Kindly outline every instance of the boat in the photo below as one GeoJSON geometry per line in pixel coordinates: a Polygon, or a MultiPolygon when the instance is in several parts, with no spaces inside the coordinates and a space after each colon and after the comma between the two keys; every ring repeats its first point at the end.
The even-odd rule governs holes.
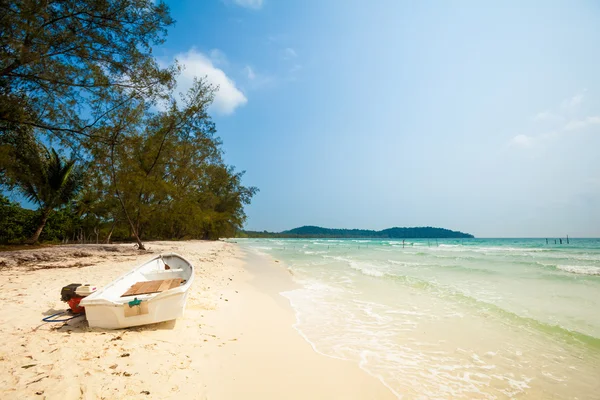
{"type": "Polygon", "coordinates": [[[194,276],[194,267],[188,260],[175,253],[158,255],[81,300],[80,306],[84,307],[87,320],[91,328],[117,329],[173,320],[183,316],[189,290],[193,282],[194,276]]]}

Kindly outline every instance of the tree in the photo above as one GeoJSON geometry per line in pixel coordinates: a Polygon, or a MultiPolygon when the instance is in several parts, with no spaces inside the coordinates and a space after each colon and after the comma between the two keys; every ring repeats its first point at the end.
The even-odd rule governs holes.
{"type": "Polygon", "coordinates": [[[111,142],[110,146],[98,145],[94,150],[95,170],[108,189],[121,205],[123,217],[140,249],[144,249],[142,236],[156,238],[197,238],[214,239],[233,231],[232,226],[241,226],[245,218],[242,206],[248,202],[257,189],[242,187],[240,180],[242,175],[224,164],[222,157],[221,142],[215,135],[215,126],[206,111],[213,97],[213,88],[202,80],[198,80],[186,95],[179,101],[172,99],[167,110],[148,114],[142,109],[124,109],[111,117],[111,126],[106,128],[106,139],[102,142],[111,142]]]}
{"type": "MultiPolygon", "coordinates": [[[[196,80],[192,88],[178,102],[174,97],[170,97],[169,108],[165,111],[146,114],[141,106],[136,109],[124,109],[119,113],[114,113],[111,126],[107,131],[110,150],[106,153],[106,146],[96,147],[95,158],[102,159],[102,153],[107,161],[103,164],[109,167],[110,184],[122,207],[123,213],[140,250],[145,249],[140,237],[142,228],[149,220],[157,205],[168,203],[170,195],[168,181],[172,175],[173,161],[169,156],[182,140],[196,141],[204,146],[202,151],[218,155],[218,143],[211,138],[215,131],[214,126],[207,113],[207,109],[214,97],[214,88],[202,80],[196,80]]],[[[189,153],[197,158],[209,156],[189,153]]]]}
{"type": "Polygon", "coordinates": [[[208,240],[214,240],[224,236],[230,237],[235,236],[237,230],[242,228],[246,218],[243,206],[250,203],[251,199],[259,190],[254,187],[245,187],[240,183],[244,172],[236,173],[234,169],[223,164],[223,163],[207,166],[200,182],[201,186],[197,192],[198,201],[202,209],[211,211],[205,217],[202,226],[201,238],[208,240]]]}
{"type": "Polygon", "coordinates": [[[53,147],[49,152],[43,145],[39,145],[39,151],[32,151],[25,160],[20,163],[22,169],[18,176],[17,180],[20,190],[28,200],[40,206],[41,218],[36,230],[27,242],[32,243],[37,242],[50,214],[54,209],[71,201],[81,188],[83,181],[82,171],[75,166],[76,160],[72,159],[67,161],[63,160],[53,147]]]}
{"type": "Polygon", "coordinates": [[[130,106],[132,102],[149,100],[159,96],[164,89],[172,86],[175,68],[161,69],[151,54],[152,46],[164,42],[166,28],[173,23],[165,3],[149,0],[15,0],[0,2],[0,134],[34,127],[36,132],[62,139],[64,143],[72,144],[95,137],[95,130],[101,126],[108,114],[118,108],[130,106]]]}
{"type": "Polygon", "coordinates": [[[62,240],[67,233],[94,231],[98,242],[102,230],[107,229],[106,241],[110,240],[114,232],[118,238],[134,237],[140,249],[144,249],[142,238],[178,238],[191,237],[216,238],[241,225],[245,219],[243,205],[248,203],[257,189],[241,186],[241,175],[223,162],[221,144],[207,110],[213,99],[214,88],[200,79],[181,99],[175,99],[174,90],[178,65],[162,69],[152,55],[152,47],[164,41],[167,27],[173,23],[166,6],[161,0],[0,0],[0,185],[10,190],[17,189],[40,206],[41,222],[31,240],[38,240],[47,220],[43,238],[52,229],[51,240],[62,240]],[[81,189],[81,168],[75,166],[75,156],[87,165],[84,193],[66,207],[61,207],[81,189]],[[40,143],[51,143],[63,149],[70,147],[74,152],[70,161],[63,160],[53,148],[50,152],[40,143]],[[61,206],[60,212],[51,212],[61,206]]]}
{"type": "Polygon", "coordinates": [[[39,150],[38,142],[35,137],[31,128],[8,131],[0,131],[0,184],[11,191],[17,184],[16,179],[19,174],[22,170],[21,161],[25,160],[39,150]]]}
{"type": "Polygon", "coordinates": [[[29,222],[32,218],[34,213],[32,210],[27,210],[20,207],[18,203],[11,201],[5,196],[0,194],[0,243],[6,243],[18,241],[25,239],[32,232],[28,232],[29,222]]]}

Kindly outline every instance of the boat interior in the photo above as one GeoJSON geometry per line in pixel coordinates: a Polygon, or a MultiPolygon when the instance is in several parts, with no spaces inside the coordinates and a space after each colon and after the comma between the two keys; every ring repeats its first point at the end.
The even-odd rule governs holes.
{"type": "Polygon", "coordinates": [[[147,300],[163,292],[185,284],[189,278],[192,272],[191,266],[183,259],[175,255],[164,255],[155,258],[128,273],[105,287],[94,297],[101,298],[117,303],[126,303],[136,298],[139,300],[147,300]]]}

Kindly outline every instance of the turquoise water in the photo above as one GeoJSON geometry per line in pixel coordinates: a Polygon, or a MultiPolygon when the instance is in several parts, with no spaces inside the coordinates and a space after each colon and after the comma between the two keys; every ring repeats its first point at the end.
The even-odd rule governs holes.
{"type": "Polygon", "coordinates": [[[380,379],[400,398],[417,399],[487,399],[520,398],[600,399],[600,239],[571,239],[569,244],[546,244],[545,239],[406,240],[404,247],[401,240],[247,239],[237,241],[249,250],[270,255],[288,268],[301,288],[281,294],[288,298],[297,315],[296,329],[319,353],[356,362],[366,371],[380,379]]]}

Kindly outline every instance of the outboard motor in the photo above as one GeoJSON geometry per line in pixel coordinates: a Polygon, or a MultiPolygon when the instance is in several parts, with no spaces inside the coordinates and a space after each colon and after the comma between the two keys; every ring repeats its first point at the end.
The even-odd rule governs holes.
{"type": "Polygon", "coordinates": [[[84,308],[79,306],[80,301],[85,297],[91,294],[97,290],[97,287],[89,284],[80,284],[76,283],[74,284],[70,284],[66,286],[61,289],[61,300],[69,305],[71,311],[75,314],[83,313],[85,311],[84,308]]]}

